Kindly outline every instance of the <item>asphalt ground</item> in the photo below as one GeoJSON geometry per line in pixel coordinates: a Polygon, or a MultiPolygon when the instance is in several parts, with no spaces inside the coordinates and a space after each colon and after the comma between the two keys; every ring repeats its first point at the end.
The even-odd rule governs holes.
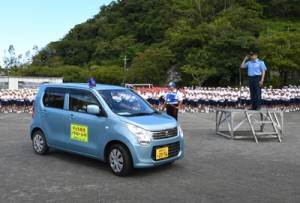
{"type": "Polygon", "coordinates": [[[176,162],[172,165],[146,169],[135,170],[130,176],[123,178],[113,175],[108,167],[103,162],[55,150],[51,150],[48,155],[38,156],[33,151],[28,131],[31,120],[30,114],[0,114],[0,202],[149,202],[300,202],[300,112],[284,113],[285,123],[285,132],[282,144],[275,140],[262,140],[257,144],[252,140],[231,140],[215,134],[215,113],[206,114],[202,113],[196,114],[180,114],[179,119],[185,135],[185,158],[176,162]]]}

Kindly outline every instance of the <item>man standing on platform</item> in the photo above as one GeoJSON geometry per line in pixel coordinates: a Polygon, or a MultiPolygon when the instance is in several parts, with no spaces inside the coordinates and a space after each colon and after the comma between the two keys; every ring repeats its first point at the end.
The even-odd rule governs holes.
{"type": "Polygon", "coordinates": [[[166,113],[171,116],[177,120],[178,120],[178,111],[181,107],[183,99],[182,95],[180,91],[176,89],[176,85],[174,82],[170,82],[168,86],[169,90],[165,96],[165,101],[163,110],[164,109],[166,108],[166,113]]]}
{"type": "Polygon", "coordinates": [[[250,52],[250,54],[245,57],[241,65],[241,68],[248,68],[249,84],[250,93],[251,99],[251,108],[248,110],[260,110],[261,106],[261,87],[263,84],[265,76],[265,73],[267,69],[263,60],[258,59],[258,53],[256,52],[250,52]],[[250,57],[251,57],[251,61],[246,62],[250,57]]]}

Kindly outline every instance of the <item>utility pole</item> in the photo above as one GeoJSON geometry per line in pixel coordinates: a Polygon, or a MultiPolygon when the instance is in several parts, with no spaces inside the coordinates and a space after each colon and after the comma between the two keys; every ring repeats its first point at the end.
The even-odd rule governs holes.
{"type": "Polygon", "coordinates": [[[126,54],[123,60],[124,62],[123,74],[122,85],[123,87],[125,84],[125,72],[127,69],[127,62],[129,59],[128,60],[126,54]]]}
{"type": "Polygon", "coordinates": [[[129,59],[128,60],[126,54],[123,60],[124,62],[124,70],[127,70],[127,62],[129,59]]]}

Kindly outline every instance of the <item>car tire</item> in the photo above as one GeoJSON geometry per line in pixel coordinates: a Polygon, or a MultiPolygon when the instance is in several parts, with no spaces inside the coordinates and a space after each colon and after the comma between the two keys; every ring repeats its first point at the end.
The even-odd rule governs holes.
{"type": "Polygon", "coordinates": [[[129,151],[124,145],[120,144],[114,144],[114,145],[110,147],[108,154],[108,162],[111,169],[114,174],[118,176],[125,176],[130,174],[133,168],[132,159],[131,155],[129,151]]]}
{"type": "Polygon", "coordinates": [[[48,147],[46,139],[44,135],[41,131],[37,131],[33,134],[32,138],[32,142],[33,148],[35,153],[39,155],[44,155],[48,153],[49,149],[49,147],[48,147]]]}

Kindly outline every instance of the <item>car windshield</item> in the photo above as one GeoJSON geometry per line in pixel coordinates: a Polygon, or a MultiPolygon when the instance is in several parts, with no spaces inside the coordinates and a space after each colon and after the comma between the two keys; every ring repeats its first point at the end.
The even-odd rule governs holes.
{"type": "Polygon", "coordinates": [[[114,113],[115,113],[122,116],[142,116],[151,115],[159,112],[154,109],[138,95],[132,91],[128,89],[120,89],[118,90],[99,90],[100,95],[102,96],[105,101],[114,113]]]}

